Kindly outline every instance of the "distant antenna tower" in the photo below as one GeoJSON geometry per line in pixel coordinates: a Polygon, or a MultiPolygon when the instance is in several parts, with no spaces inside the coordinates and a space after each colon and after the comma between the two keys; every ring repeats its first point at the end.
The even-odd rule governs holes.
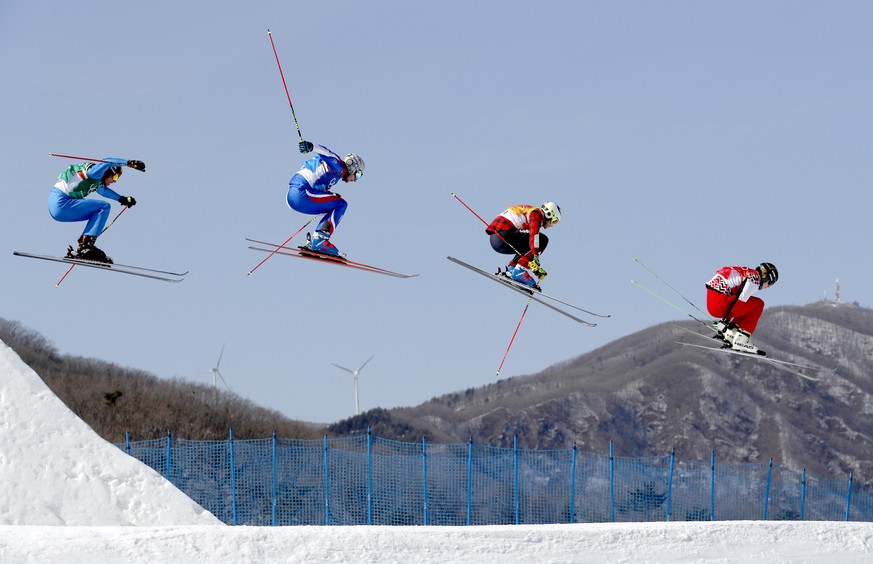
{"type": "Polygon", "coordinates": [[[841,299],[840,294],[840,285],[838,277],[836,280],[835,299],[836,303],[840,303],[841,299]]]}
{"type": "Polygon", "coordinates": [[[352,370],[348,368],[332,363],[330,363],[334,366],[352,374],[353,375],[354,385],[355,411],[355,415],[360,415],[359,401],[358,378],[361,371],[366,365],[374,356],[374,355],[365,361],[357,370],[352,370]]]}

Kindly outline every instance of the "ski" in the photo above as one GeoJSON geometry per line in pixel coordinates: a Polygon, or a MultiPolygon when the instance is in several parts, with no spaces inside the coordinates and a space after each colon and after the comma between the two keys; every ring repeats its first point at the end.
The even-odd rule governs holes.
{"type": "Polygon", "coordinates": [[[36,254],[24,252],[14,251],[13,254],[18,256],[62,263],[81,266],[110,271],[168,282],[181,282],[188,272],[180,273],[121,264],[107,263],[64,257],[36,254]]]}
{"type": "MultiPolygon", "coordinates": [[[[833,374],[836,369],[829,369],[767,357],[761,350],[758,355],[735,350],[722,346],[710,346],[677,341],[681,345],[707,349],[712,351],[728,353],[738,355],[744,357],[756,359],[771,365],[779,369],[811,381],[819,381],[820,378],[813,377],[801,371],[813,371],[828,374],[833,374]]],[[[697,332],[682,326],[676,325],[680,329],[687,331],[704,339],[711,340],[718,337],[708,337],[697,332]]],[[[724,343],[719,340],[718,343],[724,343]]]]}
{"type": "Polygon", "coordinates": [[[747,358],[757,359],[776,368],[786,372],[811,381],[818,381],[821,379],[810,376],[793,367],[795,363],[790,363],[774,359],[761,355],[755,355],[727,348],[715,347],[684,342],[677,340],[677,344],[710,350],[711,351],[732,354],[747,358]]]}
{"type": "MultiPolygon", "coordinates": [[[[525,292],[535,291],[537,296],[543,297],[555,302],[590,315],[601,318],[610,318],[612,314],[601,314],[580,307],[543,292],[539,285],[532,287],[522,284],[512,279],[498,267],[498,272],[494,275],[514,285],[525,292]]],[[[457,259],[448,256],[449,259],[457,262],[457,259]]]]}
{"type": "MultiPolygon", "coordinates": [[[[542,295],[535,290],[517,283],[501,275],[493,274],[487,272],[453,257],[449,256],[449,260],[487,278],[495,281],[563,315],[583,325],[590,327],[594,327],[598,324],[577,317],[547,301],[547,296],[542,295]]],[[[571,305],[576,309],[582,309],[571,305]]]]}
{"type": "Polygon", "coordinates": [[[403,274],[364,263],[352,261],[345,258],[314,252],[301,247],[288,247],[272,243],[246,238],[246,240],[252,243],[268,246],[272,248],[264,248],[253,246],[249,246],[250,249],[269,253],[281,254],[280,255],[317,261],[324,263],[334,264],[351,268],[398,278],[410,278],[417,277],[419,274],[403,274]]]}

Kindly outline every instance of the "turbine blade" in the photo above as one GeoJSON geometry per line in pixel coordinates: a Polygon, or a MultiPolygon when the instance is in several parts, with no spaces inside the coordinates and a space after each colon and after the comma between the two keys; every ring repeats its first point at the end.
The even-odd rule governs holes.
{"type": "Polygon", "coordinates": [[[228,391],[232,391],[230,387],[226,381],[223,377],[221,373],[216,368],[216,373],[224,384],[228,390],[228,391]]]}
{"type": "Polygon", "coordinates": [[[355,371],[352,370],[342,366],[332,363],[330,363],[334,366],[352,374],[355,374],[355,371]]]}
{"type": "Polygon", "coordinates": [[[357,371],[358,372],[360,372],[374,357],[374,355],[371,356],[371,357],[367,359],[368,360],[364,362],[357,371]]]}
{"type": "Polygon", "coordinates": [[[226,344],[223,344],[218,359],[216,363],[216,369],[220,366],[220,362],[223,355],[223,354],[226,344]]]}

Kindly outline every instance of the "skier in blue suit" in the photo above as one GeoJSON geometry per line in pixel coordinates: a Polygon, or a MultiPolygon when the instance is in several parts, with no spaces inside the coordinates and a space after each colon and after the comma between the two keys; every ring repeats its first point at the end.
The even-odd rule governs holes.
{"type": "Polygon", "coordinates": [[[351,153],[342,158],[324,146],[316,145],[308,141],[300,141],[299,146],[301,153],[308,153],[314,150],[316,154],[304,162],[302,168],[290,179],[287,200],[289,207],[296,211],[307,214],[324,214],[315,231],[307,234],[307,248],[315,252],[337,256],[341,255],[339,251],[329,240],[342,218],[348,206],[347,202],[338,194],[330,190],[338,181],[355,182],[363,175],[365,163],[358,155],[351,153]]]}
{"type": "Polygon", "coordinates": [[[74,255],[70,246],[67,257],[110,263],[112,262],[103,251],[95,246],[96,239],[102,233],[112,206],[107,202],[86,198],[95,191],[103,197],[118,201],[122,206],[131,207],[137,203],[134,197],[122,196],[109,187],[120,178],[124,165],[145,172],[145,164],[141,161],[116,158],[108,158],[99,163],[85,162],[69,166],[61,173],[48,198],[48,210],[53,219],[63,222],[87,221],[86,227],[78,240],[78,249],[74,255]]]}

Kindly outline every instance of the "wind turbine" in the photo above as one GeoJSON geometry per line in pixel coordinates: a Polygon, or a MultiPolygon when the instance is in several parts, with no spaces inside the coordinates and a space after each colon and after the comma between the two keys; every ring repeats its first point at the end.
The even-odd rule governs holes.
{"type": "Polygon", "coordinates": [[[217,379],[221,379],[221,380],[229,391],[231,391],[229,386],[221,374],[219,368],[220,362],[224,351],[225,345],[223,345],[217,361],[214,367],[209,370],[212,374],[214,394],[215,392],[217,395],[217,379]]]}
{"type": "Polygon", "coordinates": [[[362,364],[358,369],[354,370],[338,365],[334,363],[330,363],[334,366],[352,374],[354,381],[355,407],[355,416],[360,414],[359,404],[358,381],[358,377],[361,371],[366,365],[374,356],[374,354],[362,364]]]}

